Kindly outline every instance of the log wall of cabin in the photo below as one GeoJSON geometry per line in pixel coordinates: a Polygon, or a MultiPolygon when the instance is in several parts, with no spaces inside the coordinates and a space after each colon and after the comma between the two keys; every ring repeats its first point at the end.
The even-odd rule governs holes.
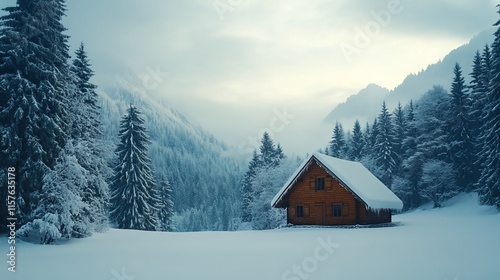
{"type": "Polygon", "coordinates": [[[391,211],[387,210],[375,211],[367,210],[365,204],[356,198],[347,190],[334,178],[328,174],[325,170],[314,162],[295,184],[287,197],[288,202],[287,213],[287,222],[296,225],[341,225],[364,224],[373,224],[391,222],[391,211]],[[325,178],[325,190],[316,190],[316,180],[319,176],[325,178]],[[333,204],[342,205],[342,217],[334,217],[333,212],[333,204]],[[296,206],[303,206],[303,217],[296,217],[296,206]]]}
{"type": "Polygon", "coordinates": [[[331,176],[323,169],[314,162],[295,184],[287,197],[288,202],[287,215],[288,222],[297,225],[345,225],[358,223],[357,210],[357,205],[364,203],[357,202],[355,197],[348,191],[344,188],[331,176]],[[316,190],[316,180],[319,176],[325,178],[325,190],[316,190]],[[334,217],[333,212],[333,204],[342,205],[342,217],[334,217]],[[304,217],[296,217],[296,206],[303,206],[304,217]]]}

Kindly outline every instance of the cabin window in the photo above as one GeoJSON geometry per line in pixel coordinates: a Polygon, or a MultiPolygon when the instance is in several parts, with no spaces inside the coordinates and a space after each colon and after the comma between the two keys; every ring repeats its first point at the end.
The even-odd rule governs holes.
{"type": "Polygon", "coordinates": [[[316,190],[325,190],[325,178],[323,177],[320,177],[316,178],[316,190]]]}
{"type": "Polygon", "coordinates": [[[342,204],[333,204],[333,216],[336,217],[342,217],[342,204]]]}
{"type": "Polygon", "coordinates": [[[296,206],[296,217],[304,217],[304,211],[303,206],[296,206]]]}

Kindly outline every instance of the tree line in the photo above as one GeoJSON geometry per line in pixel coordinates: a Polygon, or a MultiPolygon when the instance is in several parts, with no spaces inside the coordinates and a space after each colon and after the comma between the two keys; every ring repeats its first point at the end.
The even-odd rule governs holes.
{"type": "MultiPolygon", "coordinates": [[[[449,93],[441,85],[436,85],[415,102],[412,101],[403,107],[400,103],[391,114],[384,101],[379,116],[362,128],[357,119],[351,131],[345,132],[341,124],[336,122],[331,140],[322,152],[337,157],[361,162],[402,199],[406,209],[415,208],[429,201],[437,208],[445,200],[461,192],[478,192],[481,204],[495,205],[500,208],[500,28],[495,33],[495,41],[490,45],[486,45],[482,51],[477,51],[472,61],[473,69],[470,75],[470,83],[466,83],[460,65],[456,63],[453,70],[454,76],[449,93]]],[[[499,27],[500,21],[494,25],[499,27]]]]}
{"type": "MultiPolygon", "coordinates": [[[[172,190],[165,175],[157,186],[154,179],[149,160],[146,156],[148,141],[139,112],[132,105],[121,123],[120,142],[116,150],[117,160],[112,170],[105,161],[102,125],[99,120],[101,111],[95,85],[90,82],[93,72],[83,44],[76,51],[75,56],[70,62],[68,39],[61,21],[66,9],[64,0],[18,0],[16,6],[4,8],[7,14],[0,18],[0,119],[1,181],[6,182],[7,169],[16,169],[16,201],[17,234],[27,239],[46,244],[69,238],[81,238],[106,229],[110,218],[112,225],[122,228],[131,228],[149,230],[172,230],[173,207],[171,197],[172,190]]],[[[0,218],[3,231],[7,218],[6,207],[1,207],[0,218]]],[[[0,200],[6,201],[6,184],[0,184],[0,200]]]]}

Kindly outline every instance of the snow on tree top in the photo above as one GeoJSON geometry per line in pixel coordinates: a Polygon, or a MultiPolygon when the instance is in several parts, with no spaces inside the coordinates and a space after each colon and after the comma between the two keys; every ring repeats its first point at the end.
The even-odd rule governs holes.
{"type": "Polygon", "coordinates": [[[339,180],[340,184],[364,202],[368,208],[373,210],[388,209],[401,210],[403,207],[403,202],[388,188],[366,168],[360,163],[332,157],[316,152],[304,161],[292,175],[272,200],[271,206],[274,207],[282,200],[297,180],[310,165],[314,161],[329,173],[330,175],[339,180]]]}

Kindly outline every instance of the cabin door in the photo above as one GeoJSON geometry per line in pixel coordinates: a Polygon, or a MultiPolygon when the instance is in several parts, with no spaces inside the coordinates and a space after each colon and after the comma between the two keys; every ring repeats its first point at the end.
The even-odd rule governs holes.
{"type": "Polygon", "coordinates": [[[316,223],[316,224],[321,225],[325,224],[325,204],[323,203],[316,203],[315,205],[316,223]]]}

